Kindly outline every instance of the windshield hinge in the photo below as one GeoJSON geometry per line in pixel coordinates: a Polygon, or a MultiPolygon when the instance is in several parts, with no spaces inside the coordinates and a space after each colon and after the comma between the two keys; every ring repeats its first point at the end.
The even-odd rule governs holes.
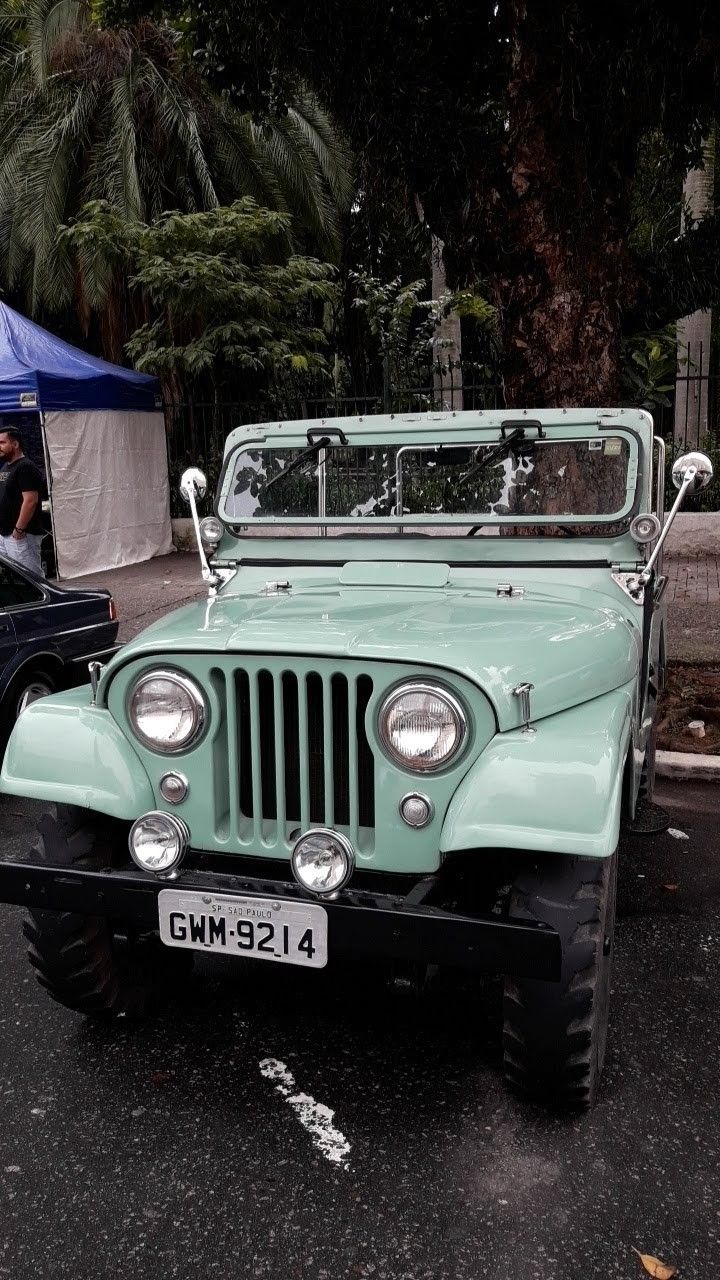
{"type": "Polygon", "coordinates": [[[644,601],[644,585],[639,571],[624,571],[617,566],[613,566],[612,579],[635,604],[642,605],[644,601]]]}
{"type": "Polygon", "coordinates": [[[290,592],[292,590],[291,583],[287,580],[274,580],[266,582],[264,587],[260,593],[264,595],[270,595],[290,592]]]}
{"type": "Polygon", "coordinates": [[[506,598],[523,598],[525,591],[524,586],[517,586],[507,583],[498,583],[496,590],[496,596],[506,598]]]}

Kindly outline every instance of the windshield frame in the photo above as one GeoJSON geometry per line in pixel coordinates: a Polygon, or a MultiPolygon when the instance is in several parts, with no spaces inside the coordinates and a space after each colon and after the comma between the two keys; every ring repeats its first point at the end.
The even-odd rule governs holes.
{"type": "MultiPolygon", "coordinates": [[[[318,514],[313,516],[268,515],[237,518],[224,511],[236,460],[239,454],[266,449],[305,448],[308,441],[300,436],[260,435],[237,441],[226,455],[218,484],[214,510],[226,528],[235,535],[249,528],[267,531],[269,535],[281,528],[362,528],[369,537],[397,536],[398,532],[411,532],[427,527],[452,530],[453,526],[511,527],[578,526],[577,533],[585,526],[628,524],[640,508],[644,478],[641,467],[643,457],[642,440],[638,432],[626,425],[606,420],[592,429],[585,423],[549,431],[542,443],[571,444],[610,436],[624,438],[629,446],[625,503],[619,512],[604,515],[594,512],[582,515],[498,513],[491,512],[467,513],[398,514],[397,509],[386,516],[341,516],[325,514],[322,483],[326,450],[318,453],[318,514]]],[[[381,436],[369,429],[357,438],[350,437],[345,445],[333,441],[329,448],[397,446],[395,479],[397,495],[402,495],[401,454],[439,448],[492,446],[503,441],[500,431],[492,429],[487,435],[476,430],[468,440],[468,433],[450,430],[440,438],[407,440],[410,433],[383,432],[381,436]]]]}

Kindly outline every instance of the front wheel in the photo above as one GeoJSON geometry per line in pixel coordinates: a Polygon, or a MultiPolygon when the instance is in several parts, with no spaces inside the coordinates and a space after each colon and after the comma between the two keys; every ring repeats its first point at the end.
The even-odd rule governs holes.
{"type": "MultiPolygon", "coordinates": [[[[24,934],[29,944],[28,955],[39,982],[56,1001],[68,1008],[92,1017],[140,1015],[167,990],[170,980],[189,970],[193,958],[187,953],[167,951],[154,933],[142,933],[103,916],[83,916],[61,911],[40,910],[31,912],[24,925],[24,934]]],[[[123,863],[128,858],[124,825],[106,816],[70,806],[57,806],[41,818],[38,828],[40,840],[32,852],[38,860],[57,867],[100,871],[123,863]]]]}
{"type": "Polygon", "coordinates": [[[522,1094],[567,1108],[586,1111],[594,1105],[605,1058],[616,903],[617,853],[605,860],[548,855],[540,858],[515,881],[511,899],[511,918],[541,921],[557,930],[562,944],[561,979],[556,983],[530,979],[506,978],[504,993],[504,1066],[507,1082],[522,1094]]]}

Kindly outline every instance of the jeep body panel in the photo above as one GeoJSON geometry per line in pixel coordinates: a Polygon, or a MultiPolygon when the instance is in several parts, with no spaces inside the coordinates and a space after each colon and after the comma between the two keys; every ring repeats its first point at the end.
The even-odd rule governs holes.
{"type": "Polygon", "coordinates": [[[92,809],[116,818],[130,821],[153,806],[153,791],[147,775],[131,744],[107,710],[91,705],[89,685],[39,699],[27,707],[15,726],[4,757],[1,790],[31,798],[92,809]]]}
{"type": "MultiPolygon", "coordinates": [[[[452,672],[476,684],[492,702],[500,730],[506,731],[521,724],[518,702],[511,690],[525,679],[534,684],[533,714],[540,719],[626,684],[639,670],[641,642],[641,613],[611,582],[612,592],[589,579],[591,571],[573,570],[558,588],[549,570],[546,582],[533,582],[523,573],[524,596],[517,599],[498,598],[498,574],[495,569],[447,569],[447,582],[434,588],[406,586],[406,564],[388,563],[388,586],[347,586],[341,581],[342,570],[331,568],[323,578],[314,570],[289,571],[289,592],[265,595],[265,572],[247,567],[210,604],[193,604],[157,622],[121,653],[112,672],[139,658],[183,665],[185,654],[206,653],[292,655],[374,663],[396,662],[452,672]]],[[[110,687],[109,672],[101,689],[110,687]]]]}
{"type": "Polygon", "coordinates": [[[442,855],[484,848],[521,849],[541,853],[558,853],[595,858],[610,857],[618,846],[625,761],[633,740],[634,688],[631,684],[537,723],[533,732],[517,731],[496,735],[472,766],[454,794],[444,821],[440,842],[442,855]]]}

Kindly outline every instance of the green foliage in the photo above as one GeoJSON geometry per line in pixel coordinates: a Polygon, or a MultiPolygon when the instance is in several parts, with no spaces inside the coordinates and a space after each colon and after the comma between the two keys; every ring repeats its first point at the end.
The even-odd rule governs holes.
{"type": "Polygon", "coordinates": [[[292,214],[292,234],[297,247],[333,258],[339,254],[341,217],[350,206],[353,188],[348,150],[315,97],[300,85],[281,117],[258,124],[209,89],[185,56],[182,35],[167,23],[138,15],[131,26],[112,28],[99,26],[98,8],[75,0],[6,0],[0,7],[0,198],[0,281],[33,313],[60,313],[74,307],[85,331],[94,312],[100,312],[105,353],[116,358],[133,320],[124,304],[124,280],[116,275],[117,258],[100,263],[102,243],[96,242],[93,278],[78,274],[66,240],[57,236],[58,227],[74,218],[87,202],[102,200],[129,222],[154,222],[167,208],[191,212],[212,209],[247,194],[266,207],[292,214]]]}
{"type": "Polygon", "coordinates": [[[448,293],[437,299],[422,299],[428,287],[423,279],[404,284],[398,276],[387,283],[366,273],[351,272],[350,285],[354,294],[353,305],[365,315],[369,334],[376,341],[390,384],[398,388],[432,382],[433,366],[442,361],[442,340],[438,339],[437,332],[442,320],[453,312],[476,323],[494,340],[496,336],[496,310],[481,297],[466,290],[456,294],[448,293]]]}
{"type": "Polygon", "coordinates": [[[148,319],[133,332],[126,349],[137,368],[181,382],[209,374],[214,384],[239,374],[255,388],[290,377],[322,373],[328,368],[322,349],[326,338],[314,318],[317,308],[333,297],[333,267],[293,252],[289,215],[260,207],[249,196],[229,206],[195,214],[167,213],[151,225],[123,220],[109,205],[98,201],[88,206],[81,219],[61,233],[64,246],[75,253],[87,278],[93,278],[98,264],[121,263],[132,290],[140,294],[148,319]]]}
{"type": "Polygon", "coordinates": [[[677,365],[677,338],[675,325],[670,325],[659,331],[639,333],[623,341],[621,391],[623,403],[635,407],[641,407],[651,412],[661,407],[669,407],[675,388],[677,365]]]}
{"type": "MultiPolygon", "coordinates": [[[[505,385],[517,393],[591,395],[594,377],[603,393],[618,382],[621,333],[658,328],[691,310],[720,301],[720,218],[679,237],[683,174],[703,159],[703,143],[720,108],[717,50],[720,45],[720,7],[693,0],[681,9],[665,0],[642,0],[632,5],[577,4],[577,0],[539,0],[530,4],[427,5],[412,0],[390,6],[383,0],[325,0],[292,6],[273,0],[186,0],[200,65],[230,99],[261,112],[272,111],[302,75],[320,92],[360,156],[359,185],[369,224],[379,225],[386,205],[395,224],[402,204],[411,218],[421,204],[427,227],[445,243],[449,279],[458,285],[480,281],[489,301],[496,303],[503,340],[505,385]],[[580,340],[588,307],[598,314],[597,345],[580,340]],[[554,343],[546,318],[555,314],[558,326],[579,340],[554,343]],[[553,377],[552,354],[573,365],[566,379],[553,377]]],[[[398,270],[369,262],[370,273],[387,279],[398,270]]]]}

